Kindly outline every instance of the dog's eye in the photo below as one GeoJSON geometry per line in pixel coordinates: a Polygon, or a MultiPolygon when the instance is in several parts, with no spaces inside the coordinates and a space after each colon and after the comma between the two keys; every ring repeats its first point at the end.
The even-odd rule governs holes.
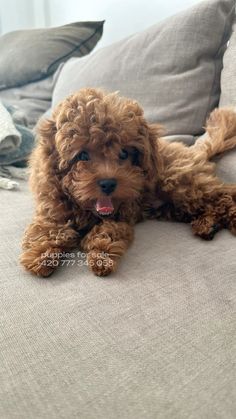
{"type": "Polygon", "coordinates": [[[124,149],[122,149],[119,155],[119,157],[121,160],[125,160],[128,159],[129,155],[128,151],[124,149]]]}
{"type": "Polygon", "coordinates": [[[131,160],[133,165],[139,166],[140,164],[140,154],[139,150],[138,150],[135,148],[134,148],[131,153],[131,160]]]}
{"type": "Polygon", "coordinates": [[[88,161],[90,159],[89,156],[88,152],[86,151],[82,151],[76,156],[76,160],[79,161],[88,161]]]}
{"type": "Polygon", "coordinates": [[[88,152],[83,150],[84,151],[82,151],[73,157],[73,158],[70,162],[70,166],[71,166],[79,161],[86,161],[90,160],[89,154],[88,152]]]}

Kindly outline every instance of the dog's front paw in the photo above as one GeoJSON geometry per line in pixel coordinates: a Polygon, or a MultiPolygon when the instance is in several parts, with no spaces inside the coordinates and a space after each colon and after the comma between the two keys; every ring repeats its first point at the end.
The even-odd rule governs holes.
{"type": "Polygon", "coordinates": [[[117,261],[108,254],[103,251],[95,250],[93,250],[88,253],[87,257],[88,265],[95,275],[100,276],[106,276],[115,271],[117,266],[117,261]]]}
{"type": "Polygon", "coordinates": [[[27,250],[21,255],[20,260],[21,264],[23,265],[25,269],[35,275],[43,277],[49,277],[55,270],[59,264],[59,259],[57,249],[54,249],[49,252],[42,252],[38,249],[31,248],[27,250]]]}

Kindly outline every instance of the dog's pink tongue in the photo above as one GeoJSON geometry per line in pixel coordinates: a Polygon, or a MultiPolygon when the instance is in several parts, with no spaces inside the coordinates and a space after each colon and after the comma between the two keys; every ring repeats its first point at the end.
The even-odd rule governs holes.
{"type": "Polygon", "coordinates": [[[97,212],[108,213],[109,213],[113,212],[114,208],[110,197],[104,197],[97,199],[96,206],[96,208],[97,212]]]}

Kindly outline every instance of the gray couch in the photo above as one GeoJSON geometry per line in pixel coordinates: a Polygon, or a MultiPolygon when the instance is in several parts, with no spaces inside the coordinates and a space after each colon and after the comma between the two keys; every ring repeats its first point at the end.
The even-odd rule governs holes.
{"type": "MultiPolygon", "coordinates": [[[[1,294],[0,325],[0,419],[7,419],[160,419],[234,419],[236,410],[235,328],[236,320],[236,294],[235,290],[236,268],[236,238],[227,231],[220,232],[211,243],[193,237],[188,224],[149,221],[137,225],[135,241],[123,259],[116,274],[106,278],[95,277],[84,264],[63,266],[49,279],[36,278],[23,271],[18,262],[22,234],[32,215],[33,203],[26,182],[21,181],[19,190],[0,191],[0,226],[1,230],[0,253],[0,290],[1,294]]],[[[234,53],[236,44],[234,32],[227,51],[222,47],[220,56],[211,49],[208,58],[203,54],[197,65],[202,65],[206,57],[207,66],[214,59],[215,76],[212,100],[203,100],[204,112],[198,113],[199,100],[191,111],[196,116],[193,131],[187,131],[190,98],[186,96],[186,112],[177,115],[178,131],[171,125],[170,134],[197,135],[196,119],[201,133],[202,119],[212,107],[217,106],[219,99],[223,106],[235,104],[236,92],[235,72],[236,62],[234,53]]],[[[229,11],[234,3],[227,0],[209,0],[201,5],[211,11],[212,19],[225,19],[221,27],[232,27],[232,13],[229,21],[229,11]]],[[[217,165],[219,174],[227,181],[236,182],[236,153],[232,152],[224,156],[217,165]]],[[[201,16],[202,10],[198,5],[187,15],[201,16]]],[[[217,20],[212,30],[220,30],[220,24],[217,20]]],[[[204,89],[210,84],[213,80],[207,80],[204,89]]],[[[187,17],[183,14],[186,24],[189,29],[187,17]]]]}

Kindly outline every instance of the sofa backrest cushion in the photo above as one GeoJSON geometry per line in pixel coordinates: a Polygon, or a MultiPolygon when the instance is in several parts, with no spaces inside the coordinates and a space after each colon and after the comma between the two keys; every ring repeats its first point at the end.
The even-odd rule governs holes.
{"type": "Polygon", "coordinates": [[[236,17],[233,26],[233,31],[229,41],[229,44],[223,58],[223,69],[221,75],[221,90],[220,105],[221,107],[228,106],[236,106],[236,17]]]}
{"type": "Polygon", "coordinates": [[[73,92],[84,87],[99,87],[110,91],[119,90],[121,94],[138,100],[143,107],[148,121],[159,122],[165,125],[167,129],[167,134],[186,134],[197,135],[202,133],[207,114],[218,105],[220,90],[220,74],[222,67],[222,59],[231,31],[235,2],[234,0],[206,0],[187,10],[165,20],[143,31],[102,49],[85,58],[69,60],[63,68],[56,84],[53,97],[53,106],[73,92]]]}

